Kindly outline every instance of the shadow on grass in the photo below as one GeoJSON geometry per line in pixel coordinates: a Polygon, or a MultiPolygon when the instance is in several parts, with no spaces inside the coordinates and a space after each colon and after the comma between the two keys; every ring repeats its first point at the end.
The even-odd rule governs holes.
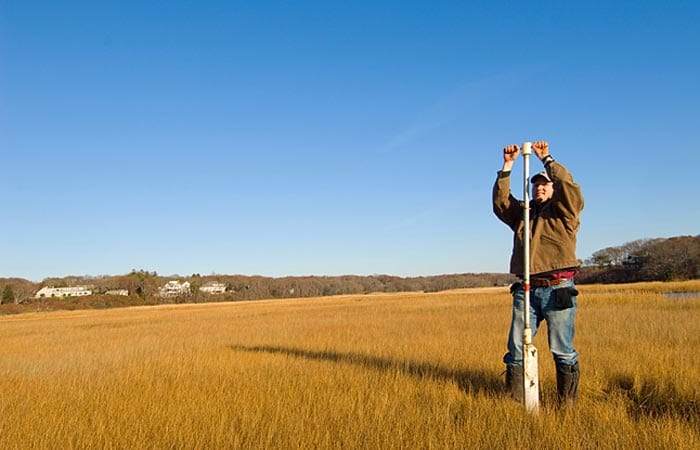
{"type": "Polygon", "coordinates": [[[372,369],[389,372],[397,371],[415,377],[443,381],[451,381],[457,384],[460,389],[467,393],[472,394],[482,393],[491,396],[500,396],[505,394],[502,378],[494,374],[483,370],[452,370],[434,364],[382,358],[374,356],[354,353],[344,353],[329,351],[316,351],[280,346],[255,346],[231,345],[230,348],[237,351],[278,354],[311,360],[355,365],[372,369]]]}
{"type": "Polygon", "coordinates": [[[696,422],[700,423],[700,401],[678,391],[674,385],[661,385],[649,380],[635,380],[632,376],[618,375],[608,383],[607,393],[622,392],[629,402],[627,408],[630,416],[637,420],[647,417],[656,418],[670,418],[696,422]]]}

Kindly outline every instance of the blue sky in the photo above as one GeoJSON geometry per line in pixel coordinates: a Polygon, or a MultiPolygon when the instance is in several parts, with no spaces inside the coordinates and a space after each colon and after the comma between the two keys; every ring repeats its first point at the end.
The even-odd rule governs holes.
{"type": "MultiPolygon", "coordinates": [[[[387,274],[409,276],[472,272],[507,272],[512,235],[492,214],[490,197],[503,146],[528,140],[549,140],[552,155],[570,168],[586,199],[578,245],[578,258],[586,259],[596,250],[641,238],[699,234],[700,73],[699,44],[700,3],[693,1],[492,2],[432,1],[67,1],[1,0],[0,11],[0,276],[39,280],[51,276],[119,274],[142,268],[162,275],[199,273],[285,275],[387,274]]],[[[522,169],[519,161],[514,170],[520,180],[522,169]]]]}

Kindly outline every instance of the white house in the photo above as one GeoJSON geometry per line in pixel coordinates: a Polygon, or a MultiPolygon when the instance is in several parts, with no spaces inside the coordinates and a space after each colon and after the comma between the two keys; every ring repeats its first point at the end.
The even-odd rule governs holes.
{"type": "Polygon", "coordinates": [[[181,282],[178,280],[174,280],[166,283],[164,287],[159,288],[159,295],[163,297],[169,297],[185,295],[190,295],[190,282],[179,283],[181,282]]]}
{"type": "Polygon", "coordinates": [[[61,287],[57,288],[51,287],[43,287],[35,294],[35,298],[65,297],[76,296],[84,296],[91,295],[92,291],[85,286],[74,286],[72,287],[61,287]]]}
{"type": "Polygon", "coordinates": [[[221,294],[225,293],[226,289],[225,284],[218,282],[209,282],[198,289],[202,292],[208,294],[221,294]]]}
{"type": "Polygon", "coordinates": [[[128,296],[129,294],[128,290],[126,289],[118,289],[114,290],[109,290],[105,292],[105,295],[111,295],[124,296],[128,296]]]}

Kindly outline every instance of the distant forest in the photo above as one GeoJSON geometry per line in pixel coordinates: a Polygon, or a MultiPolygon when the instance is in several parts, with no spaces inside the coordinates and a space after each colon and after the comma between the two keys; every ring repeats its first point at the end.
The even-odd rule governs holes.
{"type": "Polygon", "coordinates": [[[130,274],[115,276],[70,276],[62,278],[48,278],[39,283],[17,278],[5,279],[0,278],[0,291],[2,295],[1,314],[37,310],[103,308],[122,306],[231,301],[288,298],[315,297],[348,294],[384,293],[416,291],[433,292],[461,288],[507,285],[514,281],[513,275],[496,273],[460,274],[405,278],[387,275],[357,276],[311,276],[274,278],[258,276],[230,275],[218,275],[160,276],[156,273],[143,270],[133,270],[130,274]],[[94,295],[78,297],[34,298],[35,293],[42,287],[65,287],[79,285],[88,286],[94,295]],[[158,295],[158,289],[171,279],[190,283],[190,289],[186,296],[164,297],[158,295]],[[226,293],[210,295],[200,291],[201,287],[211,282],[222,283],[226,288],[226,293]],[[129,296],[105,295],[107,291],[127,289],[129,296]]]}
{"type": "Polygon", "coordinates": [[[585,261],[582,271],[577,280],[578,283],[620,283],[644,281],[670,281],[696,279],[700,278],[700,235],[695,236],[681,236],[669,238],[643,239],[632,241],[616,247],[610,247],[599,250],[592,255],[590,259],[585,261]]]}
{"type": "MultiPolygon", "coordinates": [[[[284,298],[316,297],[345,294],[364,294],[382,292],[404,292],[413,291],[436,292],[450,289],[507,285],[516,280],[512,275],[499,273],[459,274],[406,278],[387,275],[355,276],[314,276],[274,278],[258,276],[220,275],[159,276],[156,272],[134,270],[129,274],[114,276],[69,276],[61,278],[46,278],[40,284],[18,278],[0,278],[0,313],[11,313],[63,309],[106,308],[122,306],[250,300],[284,298]],[[40,299],[33,297],[42,286],[63,287],[87,285],[94,294],[89,296],[40,299]],[[160,297],[157,290],[172,279],[190,283],[190,293],[175,297],[160,297]],[[209,295],[199,291],[200,287],[212,281],[226,285],[225,294],[209,295]],[[129,296],[105,295],[106,291],[128,289],[129,296]]],[[[700,235],[650,239],[642,239],[597,251],[582,264],[581,272],[577,278],[577,283],[620,283],[642,281],[668,281],[700,278],[700,235]]]]}

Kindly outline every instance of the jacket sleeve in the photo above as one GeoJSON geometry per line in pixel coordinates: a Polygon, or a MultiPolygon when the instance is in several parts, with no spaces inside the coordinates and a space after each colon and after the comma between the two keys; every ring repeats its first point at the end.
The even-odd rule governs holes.
{"type": "Polygon", "coordinates": [[[493,188],[492,198],[493,202],[493,210],[495,214],[499,219],[510,227],[514,231],[515,231],[522,217],[523,211],[523,206],[520,201],[513,197],[510,191],[510,172],[499,171],[498,176],[493,188]]]}
{"type": "Polygon", "coordinates": [[[578,223],[579,216],[584,206],[584,201],[580,186],[574,182],[572,175],[565,166],[553,160],[547,167],[547,171],[554,183],[554,194],[555,206],[559,211],[563,217],[570,221],[578,223]]]}

